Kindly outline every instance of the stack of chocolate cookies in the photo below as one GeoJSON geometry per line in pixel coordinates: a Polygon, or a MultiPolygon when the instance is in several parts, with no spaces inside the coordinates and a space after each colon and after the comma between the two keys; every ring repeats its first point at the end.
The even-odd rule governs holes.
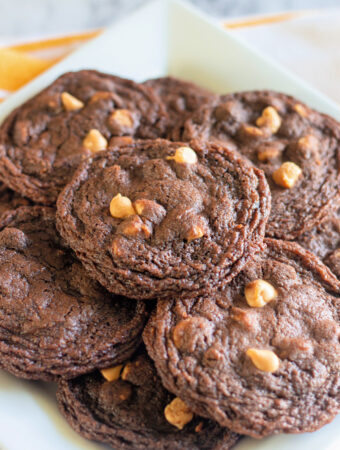
{"type": "Polygon", "coordinates": [[[57,398],[60,410],[72,427],[87,438],[109,444],[116,449],[229,449],[244,435],[260,438],[273,434],[311,432],[330,422],[340,410],[340,124],[286,95],[268,91],[215,95],[193,84],[169,77],[139,83],[90,70],[66,74],[12,113],[0,127],[0,339],[0,367],[19,377],[58,382],[57,398]]]}

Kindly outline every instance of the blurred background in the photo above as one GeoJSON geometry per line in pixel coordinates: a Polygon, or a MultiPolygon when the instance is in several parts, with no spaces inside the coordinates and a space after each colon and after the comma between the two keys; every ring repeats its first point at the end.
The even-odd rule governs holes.
{"type": "MultiPolygon", "coordinates": [[[[106,26],[113,20],[144,1],[142,0],[0,0],[0,39],[6,37],[5,39],[25,37],[35,37],[44,34],[53,35],[63,33],[74,32],[106,26]]],[[[321,8],[340,6],[340,0],[190,0],[196,5],[213,15],[223,17],[236,17],[251,14],[257,14],[278,12],[284,10],[293,10],[321,8]]]]}
{"type": "MultiPolygon", "coordinates": [[[[272,58],[316,87],[340,104],[340,0],[187,0],[209,14],[214,16],[231,32],[272,58]]],[[[103,28],[148,0],[0,0],[0,102],[12,93],[88,40],[96,36],[96,30],[103,28]]]]}

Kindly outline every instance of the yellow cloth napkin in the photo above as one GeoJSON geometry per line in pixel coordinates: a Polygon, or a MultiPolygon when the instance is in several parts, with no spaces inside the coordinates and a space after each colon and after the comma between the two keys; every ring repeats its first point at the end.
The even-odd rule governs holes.
{"type": "Polygon", "coordinates": [[[51,64],[51,62],[38,59],[21,52],[4,48],[0,49],[0,89],[4,91],[14,91],[48,68],[51,64]]]}
{"type": "Polygon", "coordinates": [[[0,101],[21,87],[64,57],[83,43],[98,35],[101,31],[94,31],[86,33],[45,40],[26,43],[5,48],[0,48],[0,101]]]}

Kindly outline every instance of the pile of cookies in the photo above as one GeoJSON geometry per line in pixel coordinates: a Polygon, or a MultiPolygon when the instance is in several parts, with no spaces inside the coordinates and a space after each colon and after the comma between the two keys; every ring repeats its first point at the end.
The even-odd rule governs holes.
{"type": "Polygon", "coordinates": [[[109,444],[116,449],[229,449],[244,435],[260,438],[279,433],[313,432],[332,420],[340,409],[340,124],[286,95],[268,91],[246,92],[218,96],[188,82],[172,78],[149,80],[143,84],[90,70],[62,75],[53,84],[11,113],[0,127],[0,323],[0,367],[21,378],[59,382],[57,396],[60,410],[72,427],[87,438],[109,444]]]}

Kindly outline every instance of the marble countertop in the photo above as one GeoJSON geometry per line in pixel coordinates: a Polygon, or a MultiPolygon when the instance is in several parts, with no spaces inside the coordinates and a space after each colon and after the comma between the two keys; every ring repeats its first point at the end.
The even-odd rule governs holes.
{"type": "MultiPolygon", "coordinates": [[[[50,35],[74,32],[106,26],[112,21],[143,2],[145,0],[0,0],[0,39],[4,36],[18,39],[50,34],[50,35]]],[[[195,4],[211,14],[222,17],[234,17],[251,14],[271,13],[286,10],[338,6],[340,0],[241,0],[190,0],[195,4]]]]}

